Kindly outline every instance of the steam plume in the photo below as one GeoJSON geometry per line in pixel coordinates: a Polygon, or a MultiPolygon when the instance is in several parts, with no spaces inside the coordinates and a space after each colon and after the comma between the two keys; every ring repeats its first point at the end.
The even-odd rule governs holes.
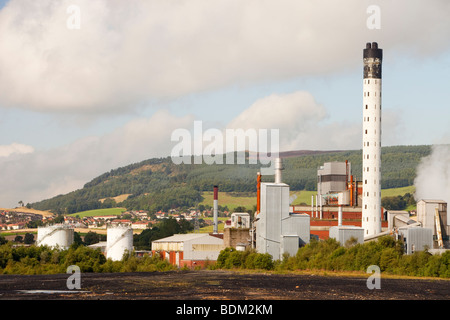
{"type": "Polygon", "coordinates": [[[423,158],[417,169],[417,175],[414,183],[416,188],[415,196],[416,200],[426,199],[443,200],[450,204],[450,145],[433,145],[432,152],[429,156],[423,158]]]}

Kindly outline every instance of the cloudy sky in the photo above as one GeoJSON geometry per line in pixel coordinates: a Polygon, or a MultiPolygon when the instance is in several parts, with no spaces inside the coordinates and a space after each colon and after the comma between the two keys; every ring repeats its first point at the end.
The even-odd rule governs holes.
{"type": "Polygon", "coordinates": [[[75,190],[103,172],[148,158],[169,156],[176,142],[171,141],[171,134],[180,127],[191,131],[195,121],[203,121],[203,128],[279,129],[281,151],[308,149],[319,150],[360,149],[362,144],[362,52],[366,42],[376,41],[384,51],[383,72],[383,145],[410,145],[450,143],[450,106],[448,95],[450,84],[450,2],[446,0],[398,0],[394,1],[332,0],[175,0],[171,1],[111,0],[0,0],[0,207],[15,207],[19,201],[33,202],[75,190]]]}

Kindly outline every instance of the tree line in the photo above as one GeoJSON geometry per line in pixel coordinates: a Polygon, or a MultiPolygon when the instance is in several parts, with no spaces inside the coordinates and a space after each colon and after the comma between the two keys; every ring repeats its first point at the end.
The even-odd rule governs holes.
{"type": "MultiPolygon", "coordinates": [[[[375,241],[359,244],[353,238],[342,245],[334,239],[320,240],[312,239],[310,243],[300,248],[294,256],[285,255],[278,261],[266,253],[259,253],[252,249],[241,251],[231,248],[227,248],[221,251],[216,262],[209,262],[208,269],[242,269],[265,270],[281,272],[300,270],[345,271],[360,271],[365,272],[370,265],[377,265],[383,273],[397,275],[450,278],[450,251],[440,254],[432,255],[425,250],[408,255],[404,254],[404,243],[389,236],[384,236],[375,241]]],[[[133,254],[127,254],[119,261],[108,260],[99,249],[94,249],[75,243],[65,251],[45,246],[22,246],[16,247],[9,243],[0,245],[0,274],[40,274],[65,273],[69,265],[77,265],[82,272],[148,272],[174,270],[179,269],[165,260],[160,258],[158,254],[139,257],[133,254]]]]}
{"type": "Polygon", "coordinates": [[[356,244],[355,239],[350,239],[346,244],[342,245],[334,239],[320,240],[312,239],[310,243],[299,249],[295,256],[284,255],[282,260],[272,260],[270,255],[259,253],[253,250],[240,251],[230,248],[222,250],[214,268],[233,269],[256,269],[280,271],[309,270],[344,271],[360,271],[365,272],[369,266],[374,265],[379,266],[381,271],[387,274],[413,276],[418,276],[450,278],[450,250],[442,254],[433,255],[425,250],[416,252],[410,255],[404,254],[404,246],[402,240],[398,241],[390,236],[384,236],[375,241],[368,242],[361,244],[356,244]]]}

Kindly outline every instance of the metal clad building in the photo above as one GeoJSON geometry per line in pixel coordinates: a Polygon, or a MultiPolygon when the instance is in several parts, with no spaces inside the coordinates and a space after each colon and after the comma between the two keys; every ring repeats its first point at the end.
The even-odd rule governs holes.
{"type": "Polygon", "coordinates": [[[410,227],[408,228],[399,228],[399,235],[401,235],[405,244],[405,249],[406,254],[411,254],[417,251],[422,251],[426,249],[431,249],[433,246],[433,238],[432,229],[428,228],[416,227],[410,227]]]}
{"type": "Polygon", "coordinates": [[[256,240],[256,250],[260,253],[269,253],[274,260],[282,258],[284,252],[294,256],[297,253],[299,246],[309,243],[310,235],[310,217],[306,214],[289,214],[289,185],[282,183],[261,183],[261,200],[260,212],[257,217],[256,240]]]}
{"type": "Polygon", "coordinates": [[[336,239],[341,245],[344,245],[349,239],[353,237],[357,240],[357,243],[363,243],[364,241],[364,229],[360,227],[352,226],[332,226],[329,230],[329,237],[332,238],[336,239]]]}
{"type": "Polygon", "coordinates": [[[348,173],[350,172],[350,164],[345,162],[326,162],[318,171],[318,190],[320,195],[339,192],[346,190],[348,177],[348,173]]]}
{"type": "MultiPolygon", "coordinates": [[[[298,237],[298,241],[297,241],[299,245],[304,245],[309,243],[310,235],[310,216],[307,214],[290,214],[288,218],[282,220],[282,234],[287,236],[290,235],[290,236],[294,235],[298,237]]],[[[298,245],[297,244],[297,248],[293,254],[297,254],[296,253],[298,249],[298,245]]],[[[291,253],[292,251],[287,252],[291,253]]]]}
{"type": "Polygon", "coordinates": [[[280,256],[280,238],[282,234],[281,225],[281,219],[289,217],[289,185],[282,183],[261,183],[261,211],[258,215],[256,242],[256,248],[259,253],[269,253],[274,259],[278,259],[280,256]]]}

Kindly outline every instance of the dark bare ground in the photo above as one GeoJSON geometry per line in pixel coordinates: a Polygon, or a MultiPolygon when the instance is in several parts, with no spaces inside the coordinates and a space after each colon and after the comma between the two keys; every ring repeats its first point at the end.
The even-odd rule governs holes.
{"type": "Polygon", "coordinates": [[[450,280],[404,279],[393,279],[381,277],[381,288],[369,290],[366,283],[368,277],[340,276],[326,276],[299,274],[243,273],[228,271],[199,270],[194,271],[157,272],[151,273],[104,273],[100,274],[90,273],[81,273],[81,290],[68,290],[67,285],[68,274],[44,275],[0,275],[0,300],[165,300],[241,300],[403,300],[450,300],[450,280]]]}

